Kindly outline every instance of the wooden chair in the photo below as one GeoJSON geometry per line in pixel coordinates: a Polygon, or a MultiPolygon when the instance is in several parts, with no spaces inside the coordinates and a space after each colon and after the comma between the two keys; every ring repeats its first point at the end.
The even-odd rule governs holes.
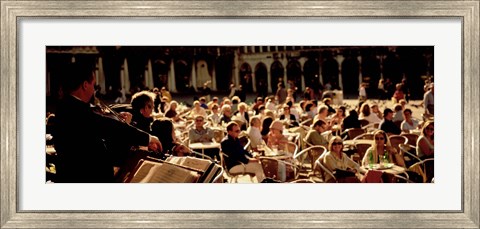
{"type": "Polygon", "coordinates": [[[215,142],[216,142],[220,143],[225,136],[226,134],[226,132],[220,129],[212,129],[214,134],[214,138],[215,142]]]}
{"type": "Polygon", "coordinates": [[[240,142],[244,148],[245,150],[249,150],[250,144],[251,142],[248,136],[249,135],[243,134],[245,135],[241,136],[238,138],[240,142]]]}
{"type": "Polygon", "coordinates": [[[291,183],[316,183],[316,182],[310,179],[299,179],[295,180],[290,182],[291,183]]]}
{"type": "Polygon", "coordinates": [[[285,150],[287,152],[293,156],[293,155],[297,154],[299,148],[298,145],[292,142],[288,142],[285,150]]]}
{"type": "Polygon", "coordinates": [[[371,133],[377,130],[378,130],[379,124],[380,123],[368,123],[370,124],[360,127],[365,130],[366,133],[371,133]]]}
{"type": "Polygon", "coordinates": [[[433,172],[434,170],[433,166],[434,164],[434,160],[433,158],[429,158],[427,159],[426,159],[416,163],[409,167],[407,171],[415,172],[422,176],[423,182],[424,183],[430,183],[434,176],[433,172]]]}
{"type": "Polygon", "coordinates": [[[391,135],[390,137],[389,135],[389,140],[392,146],[393,147],[398,151],[396,152],[401,152],[400,148],[399,147],[400,144],[408,144],[408,139],[406,137],[399,135],[391,135]]]}
{"type": "Polygon", "coordinates": [[[269,178],[282,181],[283,182],[288,182],[296,180],[298,177],[298,167],[295,165],[289,162],[282,160],[277,159],[273,157],[260,157],[259,159],[260,161],[266,178],[269,178]],[[283,178],[280,171],[281,171],[281,166],[284,166],[285,178],[285,180],[280,180],[281,179],[283,178]]]}
{"type": "Polygon", "coordinates": [[[358,136],[365,133],[365,130],[361,128],[350,128],[346,130],[348,139],[353,139],[358,136]]]}
{"type": "Polygon", "coordinates": [[[231,183],[237,183],[238,181],[238,177],[240,176],[244,176],[246,175],[250,177],[250,180],[253,184],[253,178],[255,175],[255,173],[247,173],[246,170],[245,164],[241,163],[239,164],[244,168],[242,172],[238,173],[231,173],[226,166],[225,160],[226,159],[224,158],[229,156],[227,155],[222,152],[220,152],[220,159],[221,165],[224,170],[224,174],[227,175],[230,184],[231,183]]]}
{"type": "Polygon", "coordinates": [[[360,126],[363,127],[364,127],[370,124],[371,123],[367,120],[365,119],[361,119],[359,120],[360,122],[360,126]]]}
{"type": "Polygon", "coordinates": [[[362,159],[363,161],[364,156],[366,153],[367,149],[371,147],[371,144],[365,143],[357,143],[355,144],[356,152],[359,157],[359,161],[353,160],[357,163],[361,165],[362,159]]]}
{"type": "Polygon", "coordinates": [[[403,136],[407,138],[408,140],[408,144],[411,145],[415,146],[418,138],[420,136],[416,134],[406,133],[401,133],[400,136],[403,136]]]}
{"type": "Polygon", "coordinates": [[[399,148],[402,153],[406,166],[409,167],[414,164],[423,160],[416,155],[416,147],[411,145],[405,144],[399,144],[399,148]]]}
{"type": "Polygon", "coordinates": [[[304,168],[306,172],[311,172],[313,176],[315,172],[313,169],[315,165],[315,161],[323,154],[328,150],[323,146],[319,145],[310,145],[309,147],[295,154],[294,155],[294,160],[303,170],[304,168]],[[307,156],[310,163],[310,168],[309,170],[307,166],[306,167],[304,161],[307,156]]]}
{"type": "Polygon", "coordinates": [[[372,133],[365,133],[363,134],[362,134],[354,138],[354,140],[363,139],[370,140],[374,140],[374,134],[372,133]]]}
{"type": "Polygon", "coordinates": [[[323,163],[323,159],[325,154],[322,154],[315,162],[315,164],[314,171],[318,171],[320,176],[320,179],[325,183],[336,183],[337,181],[335,176],[332,171],[329,170],[323,163]]]}

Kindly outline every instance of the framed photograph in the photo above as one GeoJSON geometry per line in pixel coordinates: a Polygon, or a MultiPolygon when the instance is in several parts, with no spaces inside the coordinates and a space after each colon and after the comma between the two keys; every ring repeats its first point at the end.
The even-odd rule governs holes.
{"type": "Polygon", "coordinates": [[[372,228],[376,227],[443,228],[451,227],[476,228],[480,227],[479,198],[479,79],[479,1],[210,1],[1,1],[1,69],[0,105],[1,143],[0,228],[156,228],[160,227],[197,228],[228,228],[232,227],[257,228],[328,228],[335,227],[372,228]],[[146,184],[45,184],[44,157],[46,54],[46,46],[120,46],[124,45],[141,46],[343,46],[434,46],[437,113],[437,148],[440,155],[436,161],[435,183],[406,185],[398,184],[265,184],[257,185],[235,184],[146,184]]]}

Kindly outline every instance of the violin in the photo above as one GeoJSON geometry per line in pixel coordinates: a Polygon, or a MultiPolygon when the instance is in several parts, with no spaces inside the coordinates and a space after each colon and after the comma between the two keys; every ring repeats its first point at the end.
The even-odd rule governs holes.
{"type": "Polygon", "coordinates": [[[94,102],[95,100],[95,105],[92,105],[92,111],[96,113],[101,115],[106,116],[126,124],[130,125],[131,115],[129,118],[128,115],[119,113],[106,104],[102,101],[95,97],[94,102]]]}

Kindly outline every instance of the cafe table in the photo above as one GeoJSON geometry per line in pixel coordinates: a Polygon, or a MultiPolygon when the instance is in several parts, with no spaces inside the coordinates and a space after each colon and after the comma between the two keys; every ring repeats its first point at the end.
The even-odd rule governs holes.
{"type": "Polygon", "coordinates": [[[204,152],[205,149],[220,149],[220,143],[214,142],[201,142],[197,143],[190,143],[188,147],[194,150],[200,150],[202,151],[202,155],[205,155],[204,152]]]}
{"type": "Polygon", "coordinates": [[[392,163],[385,163],[387,164],[381,163],[377,163],[379,164],[375,164],[364,166],[362,166],[362,169],[366,171],[365,172],[369,170],[375,170],[382,171],[389,174],[398,175],[403,174],[406,172],[406,168],[396,165],[392,163]]]}

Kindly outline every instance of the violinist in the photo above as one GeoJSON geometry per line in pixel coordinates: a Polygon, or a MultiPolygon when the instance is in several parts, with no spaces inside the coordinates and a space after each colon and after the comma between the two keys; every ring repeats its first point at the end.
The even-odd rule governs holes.
{"type": "Polygon", "coordinates": [[[108,143],[113,143],[118,142],[127,143],[133,146],[148,146],[149,149],[155,151],[162,151],[162,146],[158,138],[125,123],[97,113],[93,112],[89,103],[94,93],[95,78],[93,69],[93,65],[89,65],[76,62],[69,66],[70,75],[63,77],[62,86],[66,95],[58,105],[56,115],[56,139],[54,144],[58,157],[58,161],[56,165],[57,173],[57,182],[64,183],[103,183],[114,182],[114,165],[115,152],[108,149],[108,143]]]}
{"type": "Polygon", "coordinates": [[[152,113],[153,109],[154,101],[154,94],[148,91],[143,91],[135,93],[132,97],[131,103],[132,109],[132,125],[146,132],[150,132],[150,126],[153,121],[152,113]]]}

